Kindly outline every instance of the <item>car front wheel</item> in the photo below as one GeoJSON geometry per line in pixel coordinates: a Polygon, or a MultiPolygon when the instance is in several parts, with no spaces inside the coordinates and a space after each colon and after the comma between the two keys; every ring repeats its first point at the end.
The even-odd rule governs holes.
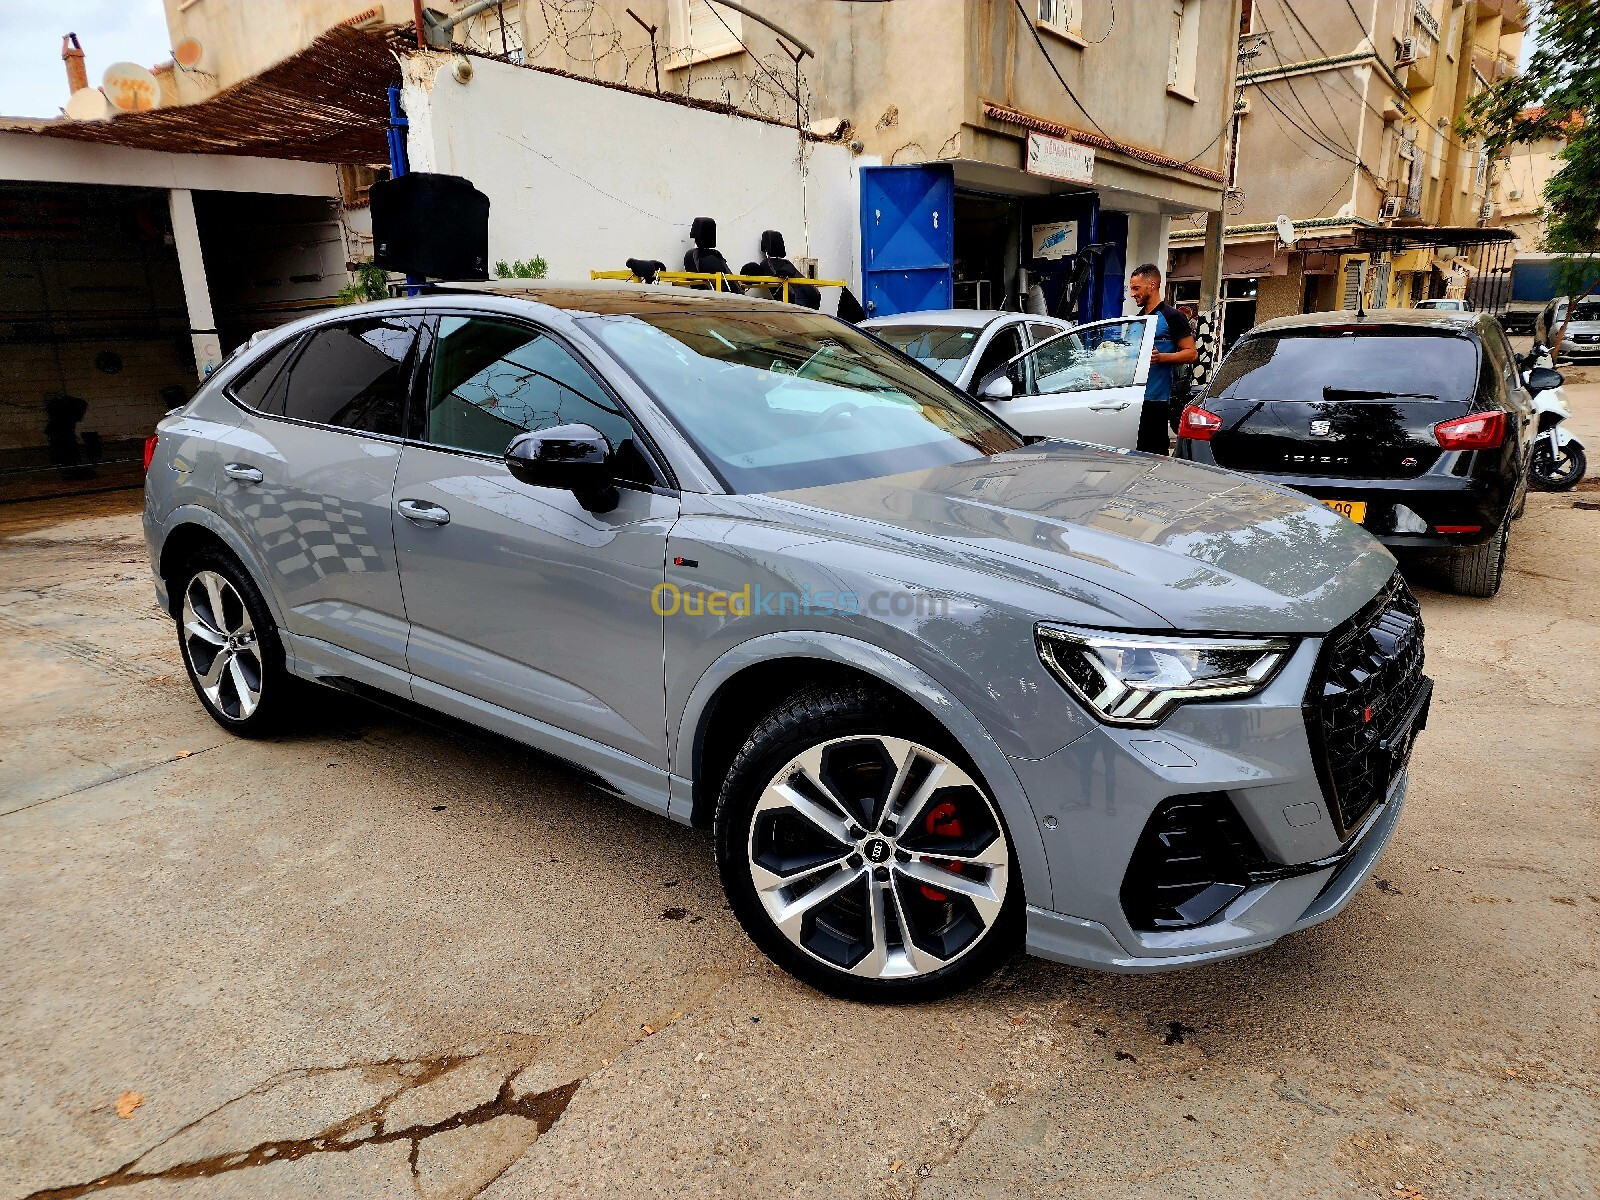
{"type": "Polygon", "coordinates": [[[889,1003],[926,1001],[961,990],[989,975],[1017,945],[1021,928],[1022,889],[1004,819],[972,769],[932,722],[864,686],[807,689],[764,718],[736,757],[725,783],[715,823],[720,872],[731,906],[752,940],[777,964],[821,990],[846,999],[889,1003]]]}

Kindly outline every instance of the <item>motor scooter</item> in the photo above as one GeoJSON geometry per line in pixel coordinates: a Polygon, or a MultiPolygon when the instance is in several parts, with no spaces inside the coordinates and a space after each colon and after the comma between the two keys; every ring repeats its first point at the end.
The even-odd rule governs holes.
{"type": "Polygon", "coordinates": [[[1561,382],[1551,387],[1535,388],[1541,369],[1552,372],[1559,381],[1560,375],[1554,372],[1552,358],[1548,348],[1536,341],[1522,364],[1532,397],[1537,426],[1530,465],[1530,483],[1537,489],[1547,491],[1564,491],[1572,489],[1583,479],[1586,472],[1586,458],[1582,442],[1564,426],[1571,413],[1561,382]]]}

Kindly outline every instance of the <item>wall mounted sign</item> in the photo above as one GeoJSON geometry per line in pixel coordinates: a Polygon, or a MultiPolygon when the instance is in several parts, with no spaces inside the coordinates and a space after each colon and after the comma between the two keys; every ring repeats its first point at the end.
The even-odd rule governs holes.
{"type": "Polygon", "coordinates": [[[1029,131],[1026,153],[1025,169],[1030,173],[1068,182],[1088,184],[1093,182],[1094,149],[1064,139],[1029,131]]]}
{"type": "Polygon", "coordinates": [[[1032,259],[1058,260],[1075,255],[1078,248],[1077,221],[1064,221],[1031,225],[1032,259]]]}

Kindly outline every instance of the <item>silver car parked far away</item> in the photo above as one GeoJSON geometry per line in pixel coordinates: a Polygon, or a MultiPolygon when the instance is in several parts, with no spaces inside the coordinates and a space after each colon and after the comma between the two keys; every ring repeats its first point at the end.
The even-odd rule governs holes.
{"type": "Polygon", "coordinates": [[[912,1000],[948,993],[981,977],[1017,946],[1060,961],[1126,972],[1181,967],[1257,949],[1338,912],[1370,872],[1401,814],[1409,750],[1429,703],[1419,613],[1387,550],[1353,523],[1296,493],[1212,468],[1081,444],[1026,439],[940,378],[830,317],[773,303],[669,290],[537,287],[513,295],[463,289],[317,314],[244,348],[159,426],[147,477],[145,522],[160,603],[176,619],[182,656],[202,703],[225,729],[256,735],[288,716],[304,681],[402,697],[571,761],[636,803],[714,832],[718,866],[733,910],[763,952],[819,989],[863,1000],[912,1000]]]}

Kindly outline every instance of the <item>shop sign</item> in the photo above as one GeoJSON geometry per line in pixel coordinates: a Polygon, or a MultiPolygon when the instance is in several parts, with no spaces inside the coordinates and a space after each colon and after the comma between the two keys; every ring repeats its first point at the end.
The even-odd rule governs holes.
{"type": "Polygon", "coordinates": [[[1029,131],[1026,155],[1026,170],[1030,173],[1068,182],[1088,184],[1093,182],[1094,151],[1091,147],[1080,145],[1064,139],[1029,131]]]}
{"type": "Polygon", "coordinates": [[[1031,227],[1033,259],[1059,260],[1076,254],[1078,247],[1077,221],[1064,221],[1036,224],[1031,227]]]}

